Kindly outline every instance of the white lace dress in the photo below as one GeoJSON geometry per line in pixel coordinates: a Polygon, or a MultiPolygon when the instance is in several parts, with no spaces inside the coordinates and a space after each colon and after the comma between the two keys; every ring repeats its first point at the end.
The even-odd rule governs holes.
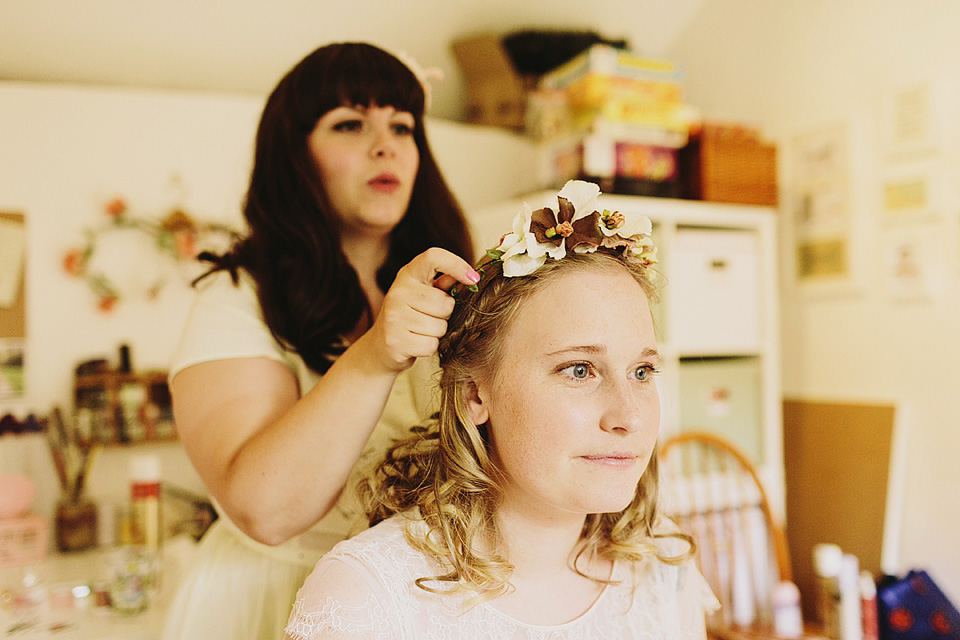
{"type": "Polygon", "coordinates": [[[313,640],[321,638],[379,640],[475,640],[479,638],[494,640],[651,640],[656,639],[703,640],[705,615],[720,606],[692,561],[680,566],[667,565],[652,557],[635,567],[617,563],[611,576],[620,583],[606,586],[592,606],[576,619],[560,625],[540,626],[523,623],[498,611],[489,601],[472,607],[465,605],[466,596],[441,596],[428,593],[415,585],[416,578],[439,574],[438,567],[422,553],[411,548],[404,538],[404,516],[395,516],[349,540],[340,543],[319,562],[298,593],[285,633],[297,640],[313,640]]]}

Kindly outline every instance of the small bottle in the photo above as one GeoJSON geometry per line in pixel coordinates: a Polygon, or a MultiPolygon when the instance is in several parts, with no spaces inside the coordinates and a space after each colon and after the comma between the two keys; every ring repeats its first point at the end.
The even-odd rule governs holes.
{"type": "Polygon", "coordinates": [[[861,613],[861,603],[859,579],[859,562],[856,556],[849,554],[843,554],[841,568],[838,578],[840,593],[840,608],[839,627],[841,640],[862,640],[861,613]]]}
{"type": "Polygon", "coordinates": [[[107,500],[97,503],[97,527],[96,534],[97,546],[103,548],[111,548],[117,544],[117,535],[118,529],[117,514],[118,506],[112,502],[107,500]]]}
{"type": "Polygon", "coordinates": [[[160,468],[159,459],[152,455],[137,455],[132,457],[130,462],[131,504],[130,542],[151,551],[159,550],[161,542],[160,491],[160,468]]]}
{"type": "Polygon", "coordinates": [[[817,576],[817,608],[818,620],[823,628],[822,632],[824,636],[832,640],[840,640],[839,623],[839,616],[840,594],[838,579],[843,556],[841,548],[837,544],[823,543],[814,546],[813,551],[814,569],[817,576]]]}
{"type": "Polygon", "coordinates": [[[800,638],[803,634],[803,621],[801,609],[800,593],[797,585],[789,581],[782,581],[773,590],[772,601],[775,634],[781,638],[800,638]]]}
{"type": "Polygon", "coordinates": [[[872,574],[868,571],[861,571],[859,580],[861,604],[861,622],[863,636],[863,640],[878,640],[879,634],[877,595],[876,583],[872,574]]]}
{"type": "Polygon", "coordinates": [[[120,373],[132,373],[132,368],[129,345],[125,344],[121,344],[119,348],[119,358],[117,371],[120,373]]]}

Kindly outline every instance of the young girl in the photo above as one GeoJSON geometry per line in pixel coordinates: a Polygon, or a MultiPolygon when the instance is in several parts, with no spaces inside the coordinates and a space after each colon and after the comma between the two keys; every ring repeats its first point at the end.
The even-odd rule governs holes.
{"type": "Polygon", "coordinates": [[[352,487],[411,425],[434,412],[423,384],[436,369],[431,360],[454,302],[446,291],[455,280],[471,285],[471,246],[466,224],[431,155],[424,128],[425,87],[414,69],[386,51],[364,43],[341,43],[318,48],[289,71],[267,99],[257,134],[254,163],[244,210],[250,232],[225,255],[214,257],[214,270],[198,283],[198,294],[171,368],[171,387],[179,439],[215,501],[220,517],[201,541],[197,558],[170,608],[163,638],[170,640],[265,640],[281,638],[297,588],[323,553],[367,524],[352,487]]]}
{"type": "Polygon", "coordinates": [[[557,207],[520,213],[499,247],[489,253],[477,287],[456,287],[456,306],[439,349],[442,370],[440,414],[425,432],[395,445],[363,491],[373,528],[337,545],[316,567],[300,591],[286,630],[292,640],[408,638],[460,639],[705,638],[705,613],[719,606],[692,561],[693,541],[657,514],[656,444],[660,419],[655,377],[659,360],[649,304],[655,293],[650,223],[643,216],[596,210],[597,186],[573,181],[560,191],[557,207]]]}

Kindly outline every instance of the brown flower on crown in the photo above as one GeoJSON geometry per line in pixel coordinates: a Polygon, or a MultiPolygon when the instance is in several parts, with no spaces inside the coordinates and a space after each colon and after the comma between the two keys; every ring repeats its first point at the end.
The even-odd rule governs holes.
{"type": "Polygon", "coordinates": [[[576,212],[573,204],[565,198],[558,196],[559,212],[555,214],[553,210],[547,207],[534,211],[531,216],[530,229],[539,243],[548,243],[558,246],[565,241],[565,250],[570,251],[583,244],[593,248],[600,244],[600,238],[597,232],[598,216],[599,214],[595,211],[576,220],[573,219],[576,212]]]}

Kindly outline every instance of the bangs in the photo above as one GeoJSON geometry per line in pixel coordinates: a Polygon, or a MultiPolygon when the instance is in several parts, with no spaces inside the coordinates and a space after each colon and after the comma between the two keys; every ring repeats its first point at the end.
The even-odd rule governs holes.
{"type": "Polygon", "coordinates": [[[322,85],[328,88],[324,97],[332,102],[319,105],[317,117],[339,106],[366,106],[373,104],[383,107],[387,106],[412,113],[419,121],[422,117],[424,109],[424,94],[421,85],[409,68],[393,56],[378,48],[361,43],[341,46],[336,54],[331,56],[322,70],[322,85]]]}

